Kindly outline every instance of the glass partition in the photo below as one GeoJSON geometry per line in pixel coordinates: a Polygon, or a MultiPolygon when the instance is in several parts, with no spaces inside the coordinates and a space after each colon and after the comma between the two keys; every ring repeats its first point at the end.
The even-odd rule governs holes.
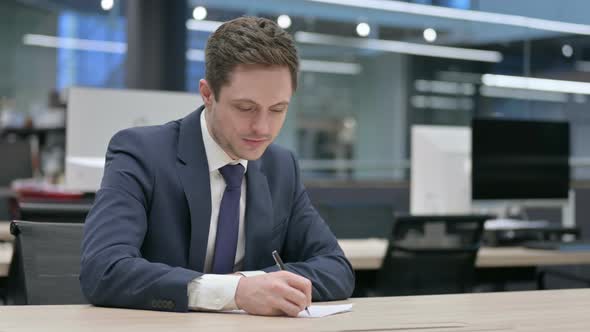
{"type": "MultiPolygon", "coordinates": [[[[204,77],[204,49],[208,37],[222,22],[244,15],[264,16],[276,21],[294,35],[301,58],[300,82],[278,142],[297,152],[304,176],[309,179],[408,181],[410,165],[410,127],[415,124],[468,126],[474,116],[532,119],[570,120],[572,130],[572,162],[574,179],[590,179],[590,147],[583,143],[590,139],[590,115],[587,111],[590,96],[590,19],[586,14],[590,8],[588,1],[523,0],[507,3],[490,0],[425,0],[403,1],[375,0],[366,5],[363,1],[284,0],[235,1],[187,0],[187,25],[185,90],[197,93],[199,79],[204,77]]],[[[125,70],[126,56],[126,1],[110,0],[77,2],[64,0],[14,1],[0,3],[0,41],[3,46],[0,64],[0,98],[4,122],[23,125],[31,115],[52,107],[63,107],[64,98],[58,94],[73,85],[125,88],[125,70]]]]}

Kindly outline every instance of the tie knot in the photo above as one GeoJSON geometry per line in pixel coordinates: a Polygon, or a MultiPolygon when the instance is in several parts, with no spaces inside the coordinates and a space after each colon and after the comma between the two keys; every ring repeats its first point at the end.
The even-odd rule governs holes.
{"type": "Polygon", "coordinates": [[[241,183],[243,178],[244,172],[244,167],[240,164],[232,165],[231,163],[220,168],[219,171],[223,177],[226,183],[227,187],[233,188],[237,187],[241,187],[241,183]]]}

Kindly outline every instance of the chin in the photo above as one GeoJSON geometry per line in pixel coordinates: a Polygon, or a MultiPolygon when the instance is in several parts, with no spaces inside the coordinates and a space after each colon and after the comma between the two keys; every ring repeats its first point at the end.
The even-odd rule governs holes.
{"type": "Polygon", "coordinates": [[[252,152],[244,153],[241,155],[241,159],[243,159],[251,161],[259,159],[262,155],[264,151],[260,152],[252,152]]]}
{"type": "Polygon", "coordinates": [[[266,149],[266,147],[262,148],[264,149],[250,150],[244,151],[240,151],[239,158],[251,161],[252,160],[256,160],[260,158],[262,156],[266,149]]]}

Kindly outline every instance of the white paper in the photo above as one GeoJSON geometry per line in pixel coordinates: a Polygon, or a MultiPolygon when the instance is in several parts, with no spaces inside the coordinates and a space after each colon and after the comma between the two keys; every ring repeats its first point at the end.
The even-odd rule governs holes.
{"type": "Polygon", "coordinates": [[[352,311],[353,304],[342,304],[340,305],[313,305],[308,307],[309,315],[305,310],[300,312],[297,317],[300,318],[316,318],[323,317],[340,313],[352,311]]]}
{"type": "MultiPolygon", "coordinates": [[[[346,312],[352,311],[353,304],[342,304],[340,305],[312,305],[308,307],[310,314],[308,314],[305,310],[300,312],[296,318],[319,318],[346,312]]],[[[243,310],[231,310],[227,311],[222,311],[222,313],[239,314],[248,314],[243,310]]]]}

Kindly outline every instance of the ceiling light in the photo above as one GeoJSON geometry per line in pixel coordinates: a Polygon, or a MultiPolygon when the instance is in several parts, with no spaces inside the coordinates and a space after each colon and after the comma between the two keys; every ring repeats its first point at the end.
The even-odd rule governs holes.
{"type": "Polygon", "coordinates": [[[207,16],[207,11],[205,7],[201,6],[196,6],[198,7],[195,7],[192,14],[194,19],[197,20],[204,20],[207,16]]]}
{"type": "Polygon", "coordinates": [[[33,46],[56,48],[70,49],[87,51],[91,51],[111,53],[122,54],[126,52],[128,46],[123,42],[118,42],[94,40],[70,38],[33,34],[27,34],[23,36],[23,44],[33,46]]]}
{"type": "Polygon", "coordinates": [[[277,24],[283,29],[287,29],[290,27],[292,23],[291,18],[287,15],[280,15],[277,19],[277,24]]]}
{"type": "Polygon", "coordinates": [[[540,91],[499,87],[491,86],[482,86],[480,89],[480,94],[485,97],[492,98],[500,98],[524,100],[532,100],[550,102],[557,102],[566,103],[568,100],[568,96],[566,93],[556,92],[540,91]]]}
{"type": "Polygon", "coordinates": [[[359,36],[363,37],[367,37],[370,33],[371,30],[370,25],[364,22],[360,22],[356,27],[356,31],[359,36]]]}
{"type": "Polygon", "coordinates": [[[324,3],[343,6],[378,10],[418,15],[486,23],[515,26],[548,31],[552,31],[564,33],[590,35],[590,25],[579,24],[514,15],[471,10],[450,8],[438,6],[418,4],[391,0],[366,0],[362,1],[354,0],[306,0],[311,2],[324,3]]]}
{"type": "Polygon", "coordinates": [[[547,91],[560,92],[567,93],[590,94],[590,83],[575,81],[558,80],[516,76],[485,74],[481,76],[483,85],[508,88],[547,91]]]}
{"type": "Polygon", "coordinates": [[[337,62],[333,61],[311,60],[301,59],[300,63],[300,67],[301,71],[310,72],[315,72],[336,74],[355,75],[359,74],[361,71],[361,65],[357,63],[337,62]]]}
{"type": "Polygon", "coordinates": [[[475,92],[475,86],[471,83],[461,83],[444,81],[434,80],[427,80],[419,79],[414,82],[415,89],[420,92],[424,93],[429,92],[440,94],[449,94],[456,95],[460,94],[467,95],[473,95],[475,92]]]}
{"type": "Polygon", "coordinates": [[[568,58],[572,57],[574,51],[572,46],[568,44],[564,44],[561,49],[563,56],[566,56],[564,57],[568,58]]]}
{"type": "Polygon", "coordinates": [[[187,19],[186,25],[187,29],[195,31],[199,31],[214,32],[217,28],[223,24],[223,22],[216,21],[200,20],[189,19],[188,21],[187,19]]]}
{"type": "Polygon", "coordinates": [[[436,41],[437,37],[437,31],[431,28],[428,28],[424,30],[423,35],[424,39],[428,42],[432,43],[432,42],[436,41]]]}
{"type": "Polygon", "coordinates": [[[501,62],[503,57],[501,52],[464,48],[430,45],[388,40],[362,38],[346,37],[300,31],[295,33],[295,41],[302,43],[324,45],[347,47],[362,49],[369,49],[404,54],[409,54],[423,56],[486,62],[501,62]]]}
{"type": "MultiPolygon", "coordinates": [[[[355,75],[359,74],[361,71],[361,65],[357,63],[338,62],[332,61],[313,60],[301,59],[300,62],[300,70],[306,72],[312,72],[336,74],[355,75]]],[[[201,49],[189,49],[186,53],[186,59],[190,61],[205,62],[205,52],[201,49]]]]}
{"type": "Polygon", "coordinates": [[[102,9],[106,11],[108,11],[112,9],[114,5],[114,0],[101,0],[100,4],[102,9]]]}

